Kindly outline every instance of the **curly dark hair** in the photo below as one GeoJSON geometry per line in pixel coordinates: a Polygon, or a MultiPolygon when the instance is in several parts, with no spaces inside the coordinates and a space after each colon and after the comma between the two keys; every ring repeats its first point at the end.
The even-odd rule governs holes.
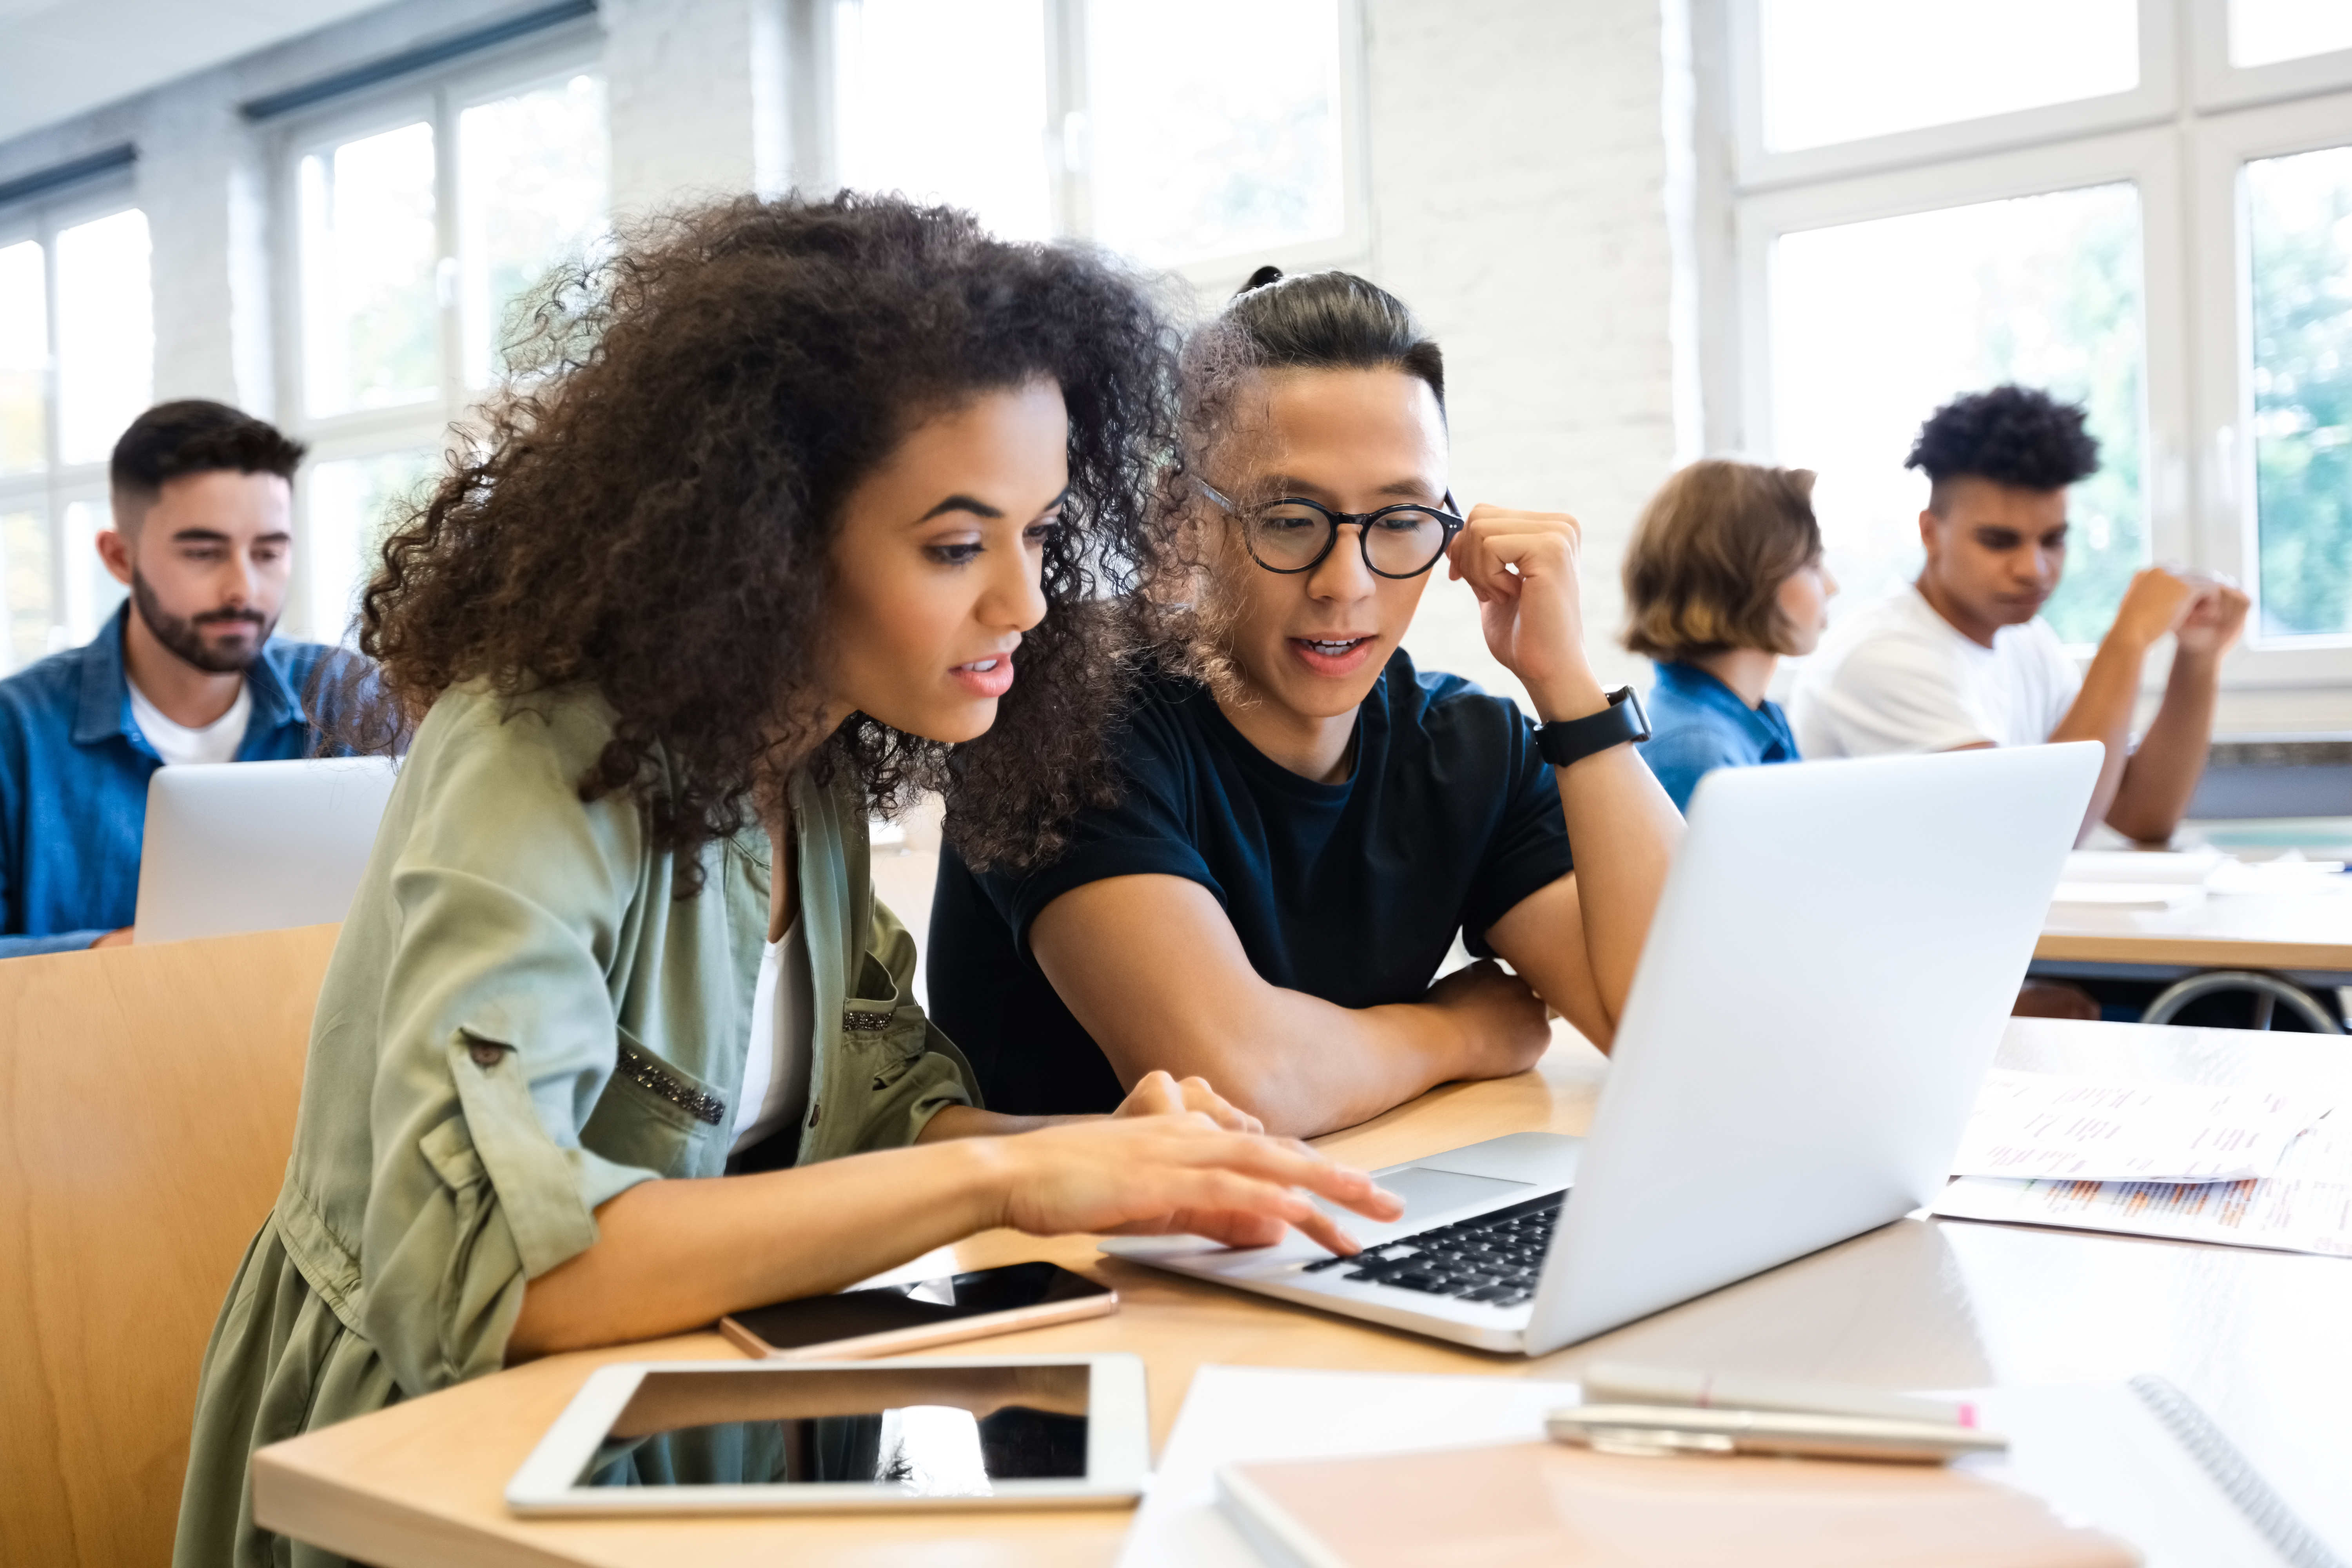
{"type": "Polygon", "coordinates": [[[656,845],[677,854],[691,893],[700,848],[780,804],[793,769],[853,770],[873,809],[888,814],[929,789],[946,795],[946,834],[971,864],[1024,863],[1058,847],[1066,818],[1109,787],[1105,721],[1156,635],[1148,583],[1160,556],[1149,496],[1176,450],[1173,331],[1140,281],[1084,248],[995,241],[966,213],[847,193],[828,200],[743,198],[667,216],[628,233],[608,257],[562,268],[533,295],[509,353],[517,372],[447,472],[392,531],[359,612],[359,647],[377,662],[379,687],[354,737],[368,750],[392,750],[448,687],[478,680],[510,699],[535,688],[592,681],[618,712],[614,736],[580,785],[583,799],[634,791],[656,845]],[[1042,567],[1048,616],[1023,640],[1020,678],[982,738],[954,748],[854,715],[828,736],[815,732],[830,549],[846,496],[923,418],[1040,377],[1058,383],[1069,414],[1069,497],[1042,567]]]}
{"type": "Polygon", "coordinates": [[[2090,476],[2099,468],[2098,442],[2084,429],[2085,411],[2079,406],[2063,403],[2036,389],[2007,384],[1981,393],[1964,395],[1936,410],[1922,426],[1905,466],[1923,470],[1939,489],[1950,479],[1970,475],[2017,488],[2046,491],[2062,489],[2090,476]]]}

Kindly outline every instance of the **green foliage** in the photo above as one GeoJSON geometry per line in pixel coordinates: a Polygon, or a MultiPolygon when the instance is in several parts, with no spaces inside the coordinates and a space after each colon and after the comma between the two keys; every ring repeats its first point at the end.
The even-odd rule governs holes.
{"type": "Polygon", "coordinates": [[[2352,631],[2352,148],[2333,150],[2251,163],[2246,175],[2251,258],[2252,353],[2262,631],[2268,636],[2327,635],[2352,631]]]}
{"type": "Polygon", "coordinates": [[[2029,254],[1990,254],[1981,267],[1983,385],[2016,381],[2085,406],[2088,429],[2100,444],[2101,468],[2069,494],[2070,539],[2064,579],[2043,614],[2068,644],[2094,644],[2105,634],[2130,576],[2147,561],[2142,452],[2144,361],[2138,203],[2132,186],[2112,186],[2027,199],[2048,216],[2029,254]]]}

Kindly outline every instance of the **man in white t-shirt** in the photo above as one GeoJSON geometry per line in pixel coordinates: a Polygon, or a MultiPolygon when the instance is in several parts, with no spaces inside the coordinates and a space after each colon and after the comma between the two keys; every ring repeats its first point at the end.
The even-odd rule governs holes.
{"type": "Polygon", "coordinates": [[[2084,675],[2039,612],[2061,582],[2067,540],[2067,488],[2097,469],[2097,445],[2084,428],[2084,412],[2032,389],[2006,386],[1957,399],[1927,420],[1906,463],[1931,479],[1931,496],[1918,521],[1927,562],[1917,581],[1835,628],[1800,677],[1790,709],[1801,751],[1808,760],[2096,739],[2107,753],[2084,827],[2103,820],[2133,840],[2168,840],[2192,796],[2208,753],[2221,657],[2242,633],[2250,600],[2228,579],[2154,566],[2137,573],[2084,675]],[[2128,741],[2146,656],[2168,633],[2175,648],[2162,703],[2136,751],[2128,741]]]}

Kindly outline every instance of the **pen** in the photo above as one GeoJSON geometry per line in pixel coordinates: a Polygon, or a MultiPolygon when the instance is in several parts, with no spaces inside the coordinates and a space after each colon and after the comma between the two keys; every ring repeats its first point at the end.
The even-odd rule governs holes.
{"type": "Polygon", "coordinates": [[[1589,1403],[1664,1405],[1863,1416],[1970,1427],[1978,1423],[1974,1405],[1966,1402],[1854,1389],[1789,1380],[1599,1363],[1587,1369],[1580,1379],[1584,1397],[1589,1403]]]}
{"type": "Polygon", "coordinates": [[[1972,1454],[2005,1451],[2007,1438],[1979,1429],[1941,1423],[1788,1412],[1709,1409],[1648,1405],[1587,1405],[1551,1411],[1547,1419],[1547,1433],[1555,1440],[1584,1445],[1601,1452],[1638,1456],[1768,1454],[1915,1463],[1938,1463],[1972,1454]]]}

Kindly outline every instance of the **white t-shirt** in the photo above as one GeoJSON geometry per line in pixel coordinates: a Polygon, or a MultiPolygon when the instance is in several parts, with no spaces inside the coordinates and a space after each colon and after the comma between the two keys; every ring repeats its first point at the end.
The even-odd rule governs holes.
{"type": "Polygon", "coordinates": [[[780,941],[765,944],[753,1001],[745,1068],[735,1119],[730,1153],[750,1147],[783,1127],[798,1121],[806,1104],[813,1066],[814,1013],[810,964],[802,920],[796,919],[780,941]]]}
{"type": "Polygon", "coordinates": [[[237,696],[226,712],[210,725],[198,729],[180,725],[164,715],[146,696],[134,680],[128,682],[135,723],[165,764],[220,763],[233,761],[247,729],[252,705],[249,682],[240,681],[237,696]]]}
{"type": "Polygon", "coordinates": [[[1810,759],[1937,752],[1987,742],[2006,746],[2045,742],[2080,691],[2081,674],[2053,630],[2041,618],[2000,629],[1988,649],[1954,627],[1910,584],[1836,626],[1800,673],[1790,705],[1792,724],[1803,756],[1810,759]]]}

